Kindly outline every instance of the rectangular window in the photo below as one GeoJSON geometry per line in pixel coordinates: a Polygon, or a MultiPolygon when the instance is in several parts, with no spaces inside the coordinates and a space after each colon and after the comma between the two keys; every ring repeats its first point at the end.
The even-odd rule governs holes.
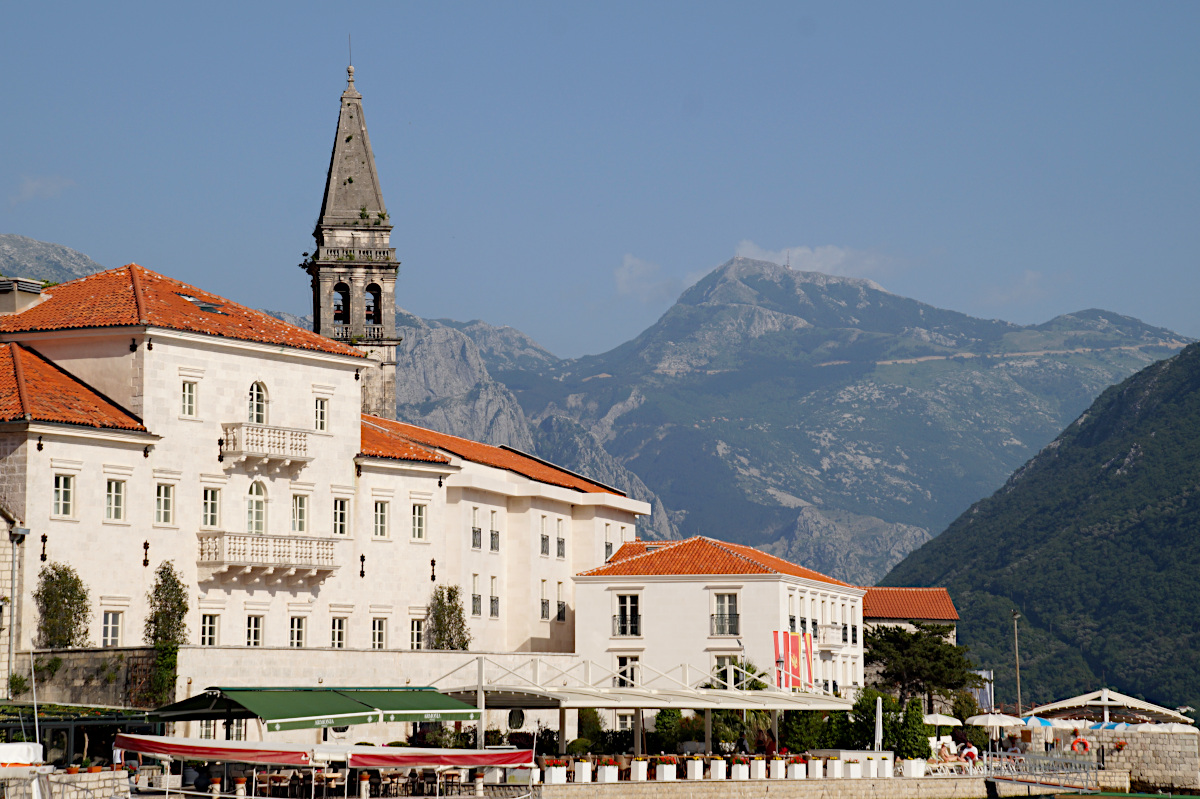
{"type": "Polygon", "coordinates": [[[331,648],[338,649],[345,648],[346,618],[336,617],[331,619],[331,648]]]}
{"type": "Polygon", "coordinates": [[[165,484],[161,483],[156,485],[156,500],[155,523],[158,524],[168,525],[173,524],[174,514],[174,486],[171,484],[165,484]]]}
{"type": "Polygon", "coordinates": [[[202,739],[216,739],[216,720],[212,719],[204,719],[200,721],[200,726],[199,737],[202,739]]]}
{"type": "Polygon", "coordinates": [[[181,415],[185,417],[196,417],[196,393],[197,383],[190,381],[183,381],[181,389],[181,415]]]}
{"type": "Polygon", "coordinates": [[[618,676],[614,678],[614,683],[615,687],[633,687],[637,685],[639,660],[639,656],[618,656],[617,661],[618,669],[617,667],[618,676]]]}
{"type": "Polygon", "coordinates": [[[341,536],[347,536],[349,531],[349,499],[345,498],[334,498],[333,503],[333,522],[332,531],[334,535],[341,536]]]}
{"type": "Polygon", "coordinates": [[[542,533],[540,543],[540,554],[543,556],[549,556],[550,552],[550,539],[548,535],[542,533]]]}
{"type": "Polygon", "coordinates": [[[314,405],[314,429],[319,432],[327,432],[328,407],[328,400],[324,398],[316,398],[314,405]]]}
{"type": "Polygon", "coordinates": [[[482,598],[479,589],[479,574],[472,574],[472,616],[482,616],[482,598]]]}
{"type": "Polygon", "coordinates": [[[103,619],[101,643],[102,647],[120,647],[121,633],[122,613],[114,611],[105,611],[103,614],[103,619]]]}
{"type": "Polygon", "coordinates": [[[73,475],[55,474],[54,479],[54,492],[53,515],[64,517],[73,517],[74,513],[74,479],[73,475]]]}
{"type": "Polygon", "coordinates": [[[618,595],[618,601],[617,614],[614,618],[613,625],[613,636],[640,636],[640,614],[639,610],[640,596],[636,595],[618,595]]]}
{"type": "Polygon", "coordinates": [[[220,489],[214,488],[204,488],[202,494],[202,519],[201,523],[203,527],[212,528],[218,528],[220,525],[220,489]]]}
{"type": "Polygon", "coordinates": [[[617,727],[618,731],[632,731],[634,724],[634,718],[633,714],[627,713],[617,713],[617,727]]]}
{"type": "Polygon", "coordinates": [[[201,614],[200,637],[200,646],[216,646],[218,641],[218,630],[219,618],[218,614],[201,614]]]}
{"type": "Polygon", "coordinates": [[[556,540],[557,548],[557,557],[563,560],[566,556],[566,542],[564,538],[560,537],[556,540]]]}
{"type": "Polygon", "coordinates": [[[263,621],[263,616],[253,615],[247,616],[246,629],[246,645],[249,647],[258,647],[262,646],[263,621]]]}
{"type": "Polygon", "coordinates": [[[489,616],[492,618],[498,618],[500,614],[500,599],[498,595],[498,579],[493,575],[490,579],[490,603],[489,616]]]}
{"type": "Polygon", "coordinates": [[[381,650],[386,649],[386,626],[387,622],[386,618],[372,618],[372,648],[376,650],[381,650]]]}
{"type": "Polygon", "coordinates": [[[419,650],[423,648],[423,641],[424,619],[412,619],[410,622],[410,649],[415,650],[419,650]]]}
{"type": "Polygon", "coordinates": [[[303,648],[306,644],[306,617],[300,616],[294,616],[290,618],[289,631],[289,646],[293,648],[303,648]]]}
{"type": "Polygon", "coordinates": [[[232,719],[232,727],[230,731],[230,739],[242,741],[246,740],[246,718],[232,719]]]}
{"type": "Polygon", "coordinates": [[[549,620],[550,616],[550,602],[547,596],[547,580],[541,580],[540,587],[540,618],[543,620],[549,620]]]}
{"type": "Polygon", "coordinates": [[[490,551],[495,552],[500,552],[500,534],[498,530],[492,529],[490,532],[490,551]]]}
{"type": "Polygon", "coordinates": [[[712,615],[711,635],[726,635],[735,636],[740,634],[739,617],[737,607],[737,594],[715,594],[715,606],[716,612],[712,615]]]}
{"type": "Polygon", "coordinates": [[[307,495],[292,495],[292,506],[291,529],[293,533],[303,534],[307,532],[307,522],[308,510],[307,495]]]}
{"type": "Polygon", "coordinates": [[[374,519],[373,534],[375,538],[387,538],[389,534],[389,524],[388,517],[389,503],[385,501],[374,501],[374,519]]]}
{"type": "Polygon", "coordinates": [[[426,536],[426,518],[427,506],[423,504],[413,504],[412,509],[412,530],[411,535],[413,540],[425,540],[426,536]]]}
{"type": "Polygon", "coordinates": [[[111,521],[121,521],[125,519],[125,481],[109,479],[106,484],[106,508],[105,519],[111,521]]]}

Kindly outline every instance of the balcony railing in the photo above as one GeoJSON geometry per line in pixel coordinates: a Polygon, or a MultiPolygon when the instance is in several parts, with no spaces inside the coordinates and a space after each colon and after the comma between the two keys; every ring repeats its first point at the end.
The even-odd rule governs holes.
{"type": "Polygon", "coordinates": [[[710,634],[714,636],[736,636],[740,634],[740,614],[712,614],[710,617],[710,634]]]}
{"type": "Polygon", "coordinates": [[[308,446],[308,431],[304,430],[243,422],[222,424],[223,437],[220,441],[221,460],[231,459],[236,462],[243,461],[262,464],[274,463],[278,466],[303,465],[312,460],[308,446]]]}
{"type": "Polygon", "coordinates": [[[347,324],[335,324],[332,326],[331,337],[338,340],[346,340],[350,339],[352,335],[351,326],[347,324]]]}
{"type": "Polygon", "coordinates": [[[567,603],[564,601],[558,601],[557,606],[557,612],[556,621],[565,623],[567,614],[567,603]]]}
{"type": "Polygon", "coordinates": [[[613,631],[612,636],[640,636],[640,615],[615,615],[612,617],[613,631]]]}
{"type": "Polygon", "coordinates": [[[490,530],[490,551],[495,552],[499,552],[500,548],[500,532],[496,530],[490,530]]]}
{"type": "Polygon", "coordinates": [[[478,527],[471,527],[472,535],[472,549],[481,549],[482,545],[482,530],[478,527]]]}
{"type": "Polygon", "coordinates": [[[818,648],[831,651],[840,650],[846,643],[845,636],[846,632],[843,625],[834,623],[829,624],[821,624],[817,626],[816,641],[818,648]]]}
{"type": "Polygon", "coordinates": [[[384,337],[384,326],[380,324],[368,324],[364,326],[364,332],[363,339],[368,341],[373,340],[382,340],[384,337]]]}
{"type": "Polygon", "coordinates": [[[566,558],[566,542],[564,538],[557,538],[557,558],[566,558]]]}
{"type": "Polygon", "coordinates": [[[540,551],[541,555],[548,556],[550,553],[550,540],[548,535],[542,535],[540,542],[540,551]]]}
{"type": "Polygon", "coordinates": [[[289,585],[319,584],[339,569],[334,558],[335,541],[330,539],[298,536],[261,535],[218,531],[204,531],[197,534],[199,544],[197,562],[200,582],[214,581],[247,584],[260,581],[266,584],[285,583],[289,585]]]}
{"type": "Polygon", "coordinates": [[[490,599],[490,618],[498,618],[500,614],[500,598],[493,595],[490,599]]]}
{"type": "Polygon", "coordinates": [[[478,594],[472,594],[472,615],[477,616],[482,616],[482,596],[478,594]]]}
{"type": "Polygon", "coordinates": [[[550,600],[546,599],[540,600],[541,610],[541,619],[545,620],[549,620],[550,616],[550,600]]]}

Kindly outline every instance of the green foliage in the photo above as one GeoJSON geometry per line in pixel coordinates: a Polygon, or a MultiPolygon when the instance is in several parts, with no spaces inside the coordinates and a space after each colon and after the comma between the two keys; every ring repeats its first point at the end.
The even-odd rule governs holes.
{"type": "Polygon", "coordinates": [[[558,732],[551,728],[539,725],[536,736],[535,749],[536,754],[541,755],[553,755],[558,753],[558,732]]]}
{"type": "Polygon", "coordinates": [[[676,752],[680,738],[680,728],[682,720],[682,713],[679,709],[671,708],[666,708],[658,711],[655,716],[654,723],[654,731],[657,742],[657,750],[669,753],[676,752]]]}
{"type": "Polygon", "coordinates": [[[150,706],[159,706],[170,703],[174,698],[174,693],[177,670],[178,645],[174,642],[164,641],[156,641],[154,645],[154,657],[150,679],[150,687],[147,698],[150,706]]]}
{"type": "Polygon", "coordinates": [[[885,625],[867,629],[865,636],[865,664],[870,665],[881,665],[880,679],[883,684],[898,691],[900,703],[905,703],[909,697],[935,694],[948,696],[955,691],[979,684],[979,678],[973,672],[974,667],[967,655],[967,647],[950,644],[946,639],[952,628],[948,626],[925,624],[916,624],[913,632],[899,626],[885,625]]]}
{"type": "Polygon", "coordinates": [[[23,694],[28,691],[29,687],[28,681],[26,677],[20,674],[12,673],[9,677],[8,684],[10,697],[15,697],[23,694]]]}
{"type": "Polygon", "coordinates": [[[928,759],[932,754],[925,725],[923,721],[923,711],[919,699],[912,698],[905,707],[903,717],[899,726],[896,739],[892,747],[897,759],[928,759]]]}
{"type": "Polygon", "coordinates": [[[48,649],[60,649],[88,646],[90,600],[88,589],[72,566],[52,561],[41,568],[33,597],[38,614],[36,647],[48,649]]]}
{"type": "Polygon", "coordinates": [[[173,565],[171,560],[161,562],[156,570],[154,587],[148,592],[149,610],[144,627],[144,639],[147,644],[169,644],[177,647],[187,642],[187,631],[186,618],[189,608],[188,591],[173,565]]]}
{"type": "Polygon", "coordinates": [[[864,750],[873,748],[875,738],[876,716],[876,698],[882,698],[883,721],[883,740],[885,749],[891,748],[898,739],[900,723],[900,706],[895,698],[871,688],[864,688],[855,702],[846,720],[845,729],[834,731],[839,735],[841,748],[857,749],[864,750]]]}
{"type": "Polygon", "coordinates": [[[578,756],[590,753],[593,747],[592,741],[586,738],[578,738],[569,742],[567,748],[567,754],[578,756]]]}
{"type": "MultiPolygon", "coordinates": [[[[815,749],[831,748],[840,743],[832,737],[838,725],[830,723],[829,716],[823,711],[785,711],[780,718],[780,748],[786,747],[790,753],[797,753],[815,749]]],[[[844,712],[836,714],[844,719],[844,712]]]]}
{"type": "Polygon", "coordinates": [[[597,710],[593,708],[582,708],[578,710],[577,718],[578,734],[580,738],[584,738],[594,741],[600,740],[604,729],[602,718],[597,710]]]}
{"type": "Polygon", "coordinates": [[[459,586],[437,585],[430,598],[424,629],[425,644],[428,649],[439,650],[465,650],[470,647],[471,635],[467,627],[466,616],[459,586]]]}

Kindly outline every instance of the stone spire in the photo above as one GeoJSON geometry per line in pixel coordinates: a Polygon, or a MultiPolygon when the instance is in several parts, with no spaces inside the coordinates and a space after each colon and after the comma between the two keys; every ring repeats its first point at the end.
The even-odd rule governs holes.
{"type": "Polygon", "coordinates": [[[379,182],[362,107],[362,96],[354,86],[354,67],[347,67],[348,84],[341,97],[339,118],[319,220],[314,231],[317,251],[302,265],[312,278],[314,330],[323,335],[353,344],[379,362],[379,368],[368,369],[364,375],[362,411],[386,418],[395,418],[395,347],[399,342],[395,332],[395,284],[399,265],[390,242],[391,226],[379,182]]]}

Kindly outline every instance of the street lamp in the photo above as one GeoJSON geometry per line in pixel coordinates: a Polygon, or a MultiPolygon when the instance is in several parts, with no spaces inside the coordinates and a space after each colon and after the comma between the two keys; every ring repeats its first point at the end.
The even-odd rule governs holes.
{"type": "Polygon", "coordinates": [[[1020,616],[1019,612],[1013,609],[1012,614],[1014,629],[1014,654],[1016,670],[1017,710],[1017,716],[1021,715],[1022,700],[1021,693],[1019,662],[1018,623],[1020,616]]]}

